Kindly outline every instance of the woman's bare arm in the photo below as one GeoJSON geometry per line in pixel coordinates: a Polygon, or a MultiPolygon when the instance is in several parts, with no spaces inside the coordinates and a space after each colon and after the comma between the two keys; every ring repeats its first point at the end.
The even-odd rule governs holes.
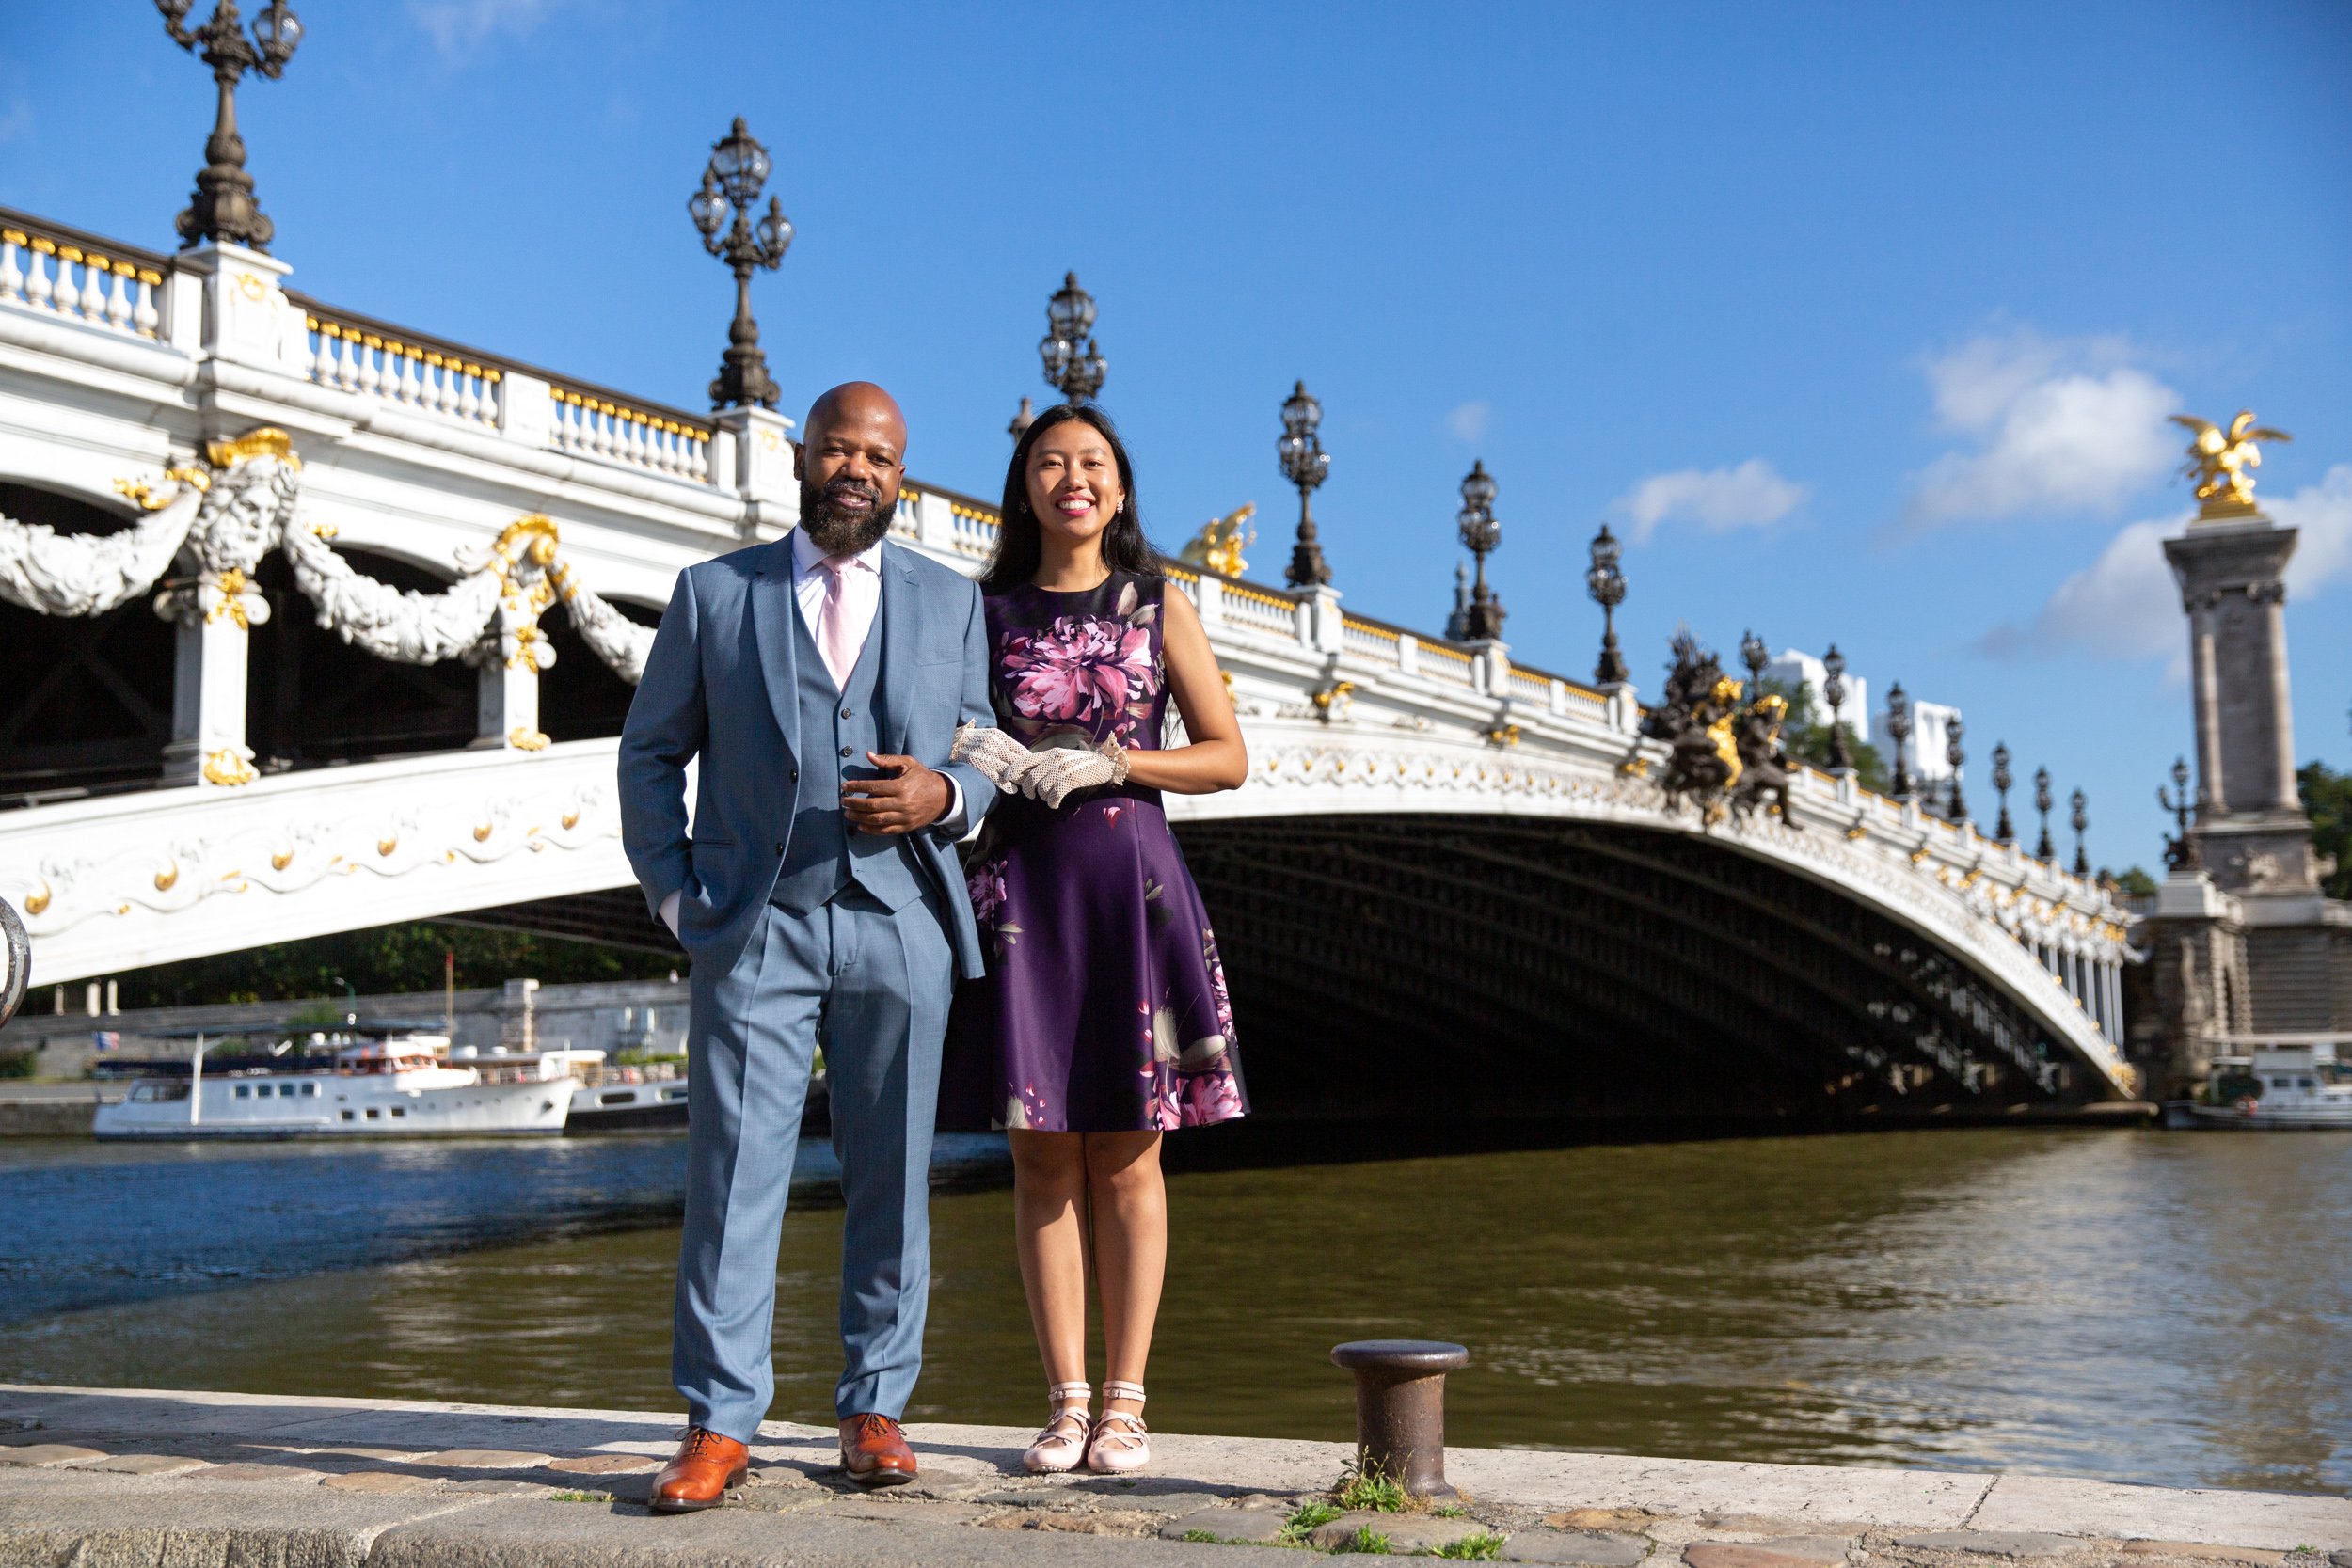
{"type": "Polygon", "coordinates": [[[1172,578],[1163,594],[1163,658],[1169,689],[1184,724],[1189,744],[1169,750],[1129,750],[1129,779],[1137,784],[1183,794],[1204,794],[1237,788],[1247,780],[1249,763],[1231,698],[1195,607],[1172,578]]]}

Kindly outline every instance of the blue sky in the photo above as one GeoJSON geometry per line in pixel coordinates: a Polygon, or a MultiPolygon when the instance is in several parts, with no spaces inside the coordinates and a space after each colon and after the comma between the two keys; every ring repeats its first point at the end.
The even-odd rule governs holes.
{"type": "MultiPolygon", "coordinates": [[[[1100,300],[1109,406],[1136,448],[1146,520],[1165,544],[1246,500],[1261,506],[1253,575],[1279,581],[1293,502],[1275,467],[1278,404],[1299,376],[1324,400],[1332,473],[1316,511],[1350,608],[1434,627],[1450,596],[1455,487],[1475,456],[1498,477],[1504,542],[1492,565],[1519,657],[1568,674],[1589,673],[1599,618],[1581,592],[1585,542],[1604,515],[1632,536],[1622,629],[1637,678],[1651,691],[1677,621],[1727,650],[1751,625],[1777,646],[1840,644],[1856,671],[1967,710],[1976,804],[1994,740],[2091,793],[2095,858],[2153,863],[2160,772],[2189,741],[2179,613],[2154,545],[2188,510],[2168,413],[2254,410],[2297,437],[2266,454],[2260,494],[2306,534],[2289,605],[2300,752],[2352,767],[2352,12],[2342,5],[1538,6],[840,7],[632,0],[295,0],[310,33],[286,77],[241,95],[253,170],[298,287],[340,305],[695,408],[723,347],[731,284],[700,249],[683,208],[711,143],[740,112],[776,157],[772,182],[800,237],[755,298],[788,413],[832,381],[870,375],[907,404],[916,475],[986,495],[998,489],[1017,398],[1045,396],[1035,351],[1046,296],[1070,268],[1100,300]]],[[[0,29],[0,202],[164,248],[210,124],[210,85],[141,0],[8,7],[0,29]]]]}

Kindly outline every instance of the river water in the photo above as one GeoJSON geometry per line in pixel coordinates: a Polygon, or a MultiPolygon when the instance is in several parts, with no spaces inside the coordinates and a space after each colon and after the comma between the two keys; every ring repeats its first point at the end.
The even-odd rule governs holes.
{"type": "MultiPolygon", "coordinates": [[[[1151,1417],[1163,1429],[1343,1439],[1352,1428],[1349,1386],[1326,1355],[1343,1338],[1408,1335],[1461,1340],[1475,1357],[1449,1389],[1451,1441],[1724,1459],[2019,1469],[2181,1485],[2352,1491],[2352,1136],[2004,1129],[1601,1147],[1191,1173],[1171,1179],[1171,1270],[1151,1383],[1151,1417]]],[[[649,1408],[672,1407],[666,1354],[682,1140],[656,1137],[516,1144],[119,1148],[30,1141],[0,1146],[0,1379],[649,1408]]],[[[1030,1423],[1043,1393],[1011,1251],[1009,1191],[969,1183],[934,1197],[934,1289],[926,1370],[913,1418],[1030,1423]]],[[[828,1418],[840,1213],[810,1201],[787,1223],[777,1318],[778,1418],[828,1418]]],[[[991,1140],[957,1141],[947,1162],[969,1178],[1002,1160],[991,1140]]]]}

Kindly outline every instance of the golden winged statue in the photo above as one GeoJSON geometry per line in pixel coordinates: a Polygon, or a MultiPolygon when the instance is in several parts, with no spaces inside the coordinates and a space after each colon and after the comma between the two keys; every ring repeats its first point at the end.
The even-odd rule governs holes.
{"type": "Polygon", "coordinates": [[[1203,525],[1197,535],[1183,546],[1179,560],[1227,577],[1239,578],[1248,567],[1242,552],[1255,542],[1256,531],[1248,526],[1256,509],[1253,503],[1245,505],[1222,518],[1203,525]]]}
{"type": "Polygon", "coordinates": [[[2254,513],[2252,470],[2261,465],[2257,442],[2289,442],[2293,437],[2280,430],[2254,425],[2255,414],[2242,409],[2226,428],[2191,415],[2171,415],[2170,420],[2193,433],[2182,476],[2195,480],[2201,517],[2244,516],[2254,513]]]}

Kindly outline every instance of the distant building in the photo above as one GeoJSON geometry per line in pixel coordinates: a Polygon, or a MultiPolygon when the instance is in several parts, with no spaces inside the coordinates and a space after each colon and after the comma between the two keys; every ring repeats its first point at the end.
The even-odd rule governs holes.
{"type": "MultiPolygon", "coordinates": [[[[1828,723],[1831,707],[1824,693],[1828,673],[1820,658],[1790,648],[1782,652],[1764,666],[1765,676],[1785,686],[1790,692],[1808,687],[1815,722],[1828,723]]],[[[1844,676],[1845,695],[1840,709],[1840,721],[1854,742],[1868,743],[1868,681],[1850,671],[1844,676]]]]}

